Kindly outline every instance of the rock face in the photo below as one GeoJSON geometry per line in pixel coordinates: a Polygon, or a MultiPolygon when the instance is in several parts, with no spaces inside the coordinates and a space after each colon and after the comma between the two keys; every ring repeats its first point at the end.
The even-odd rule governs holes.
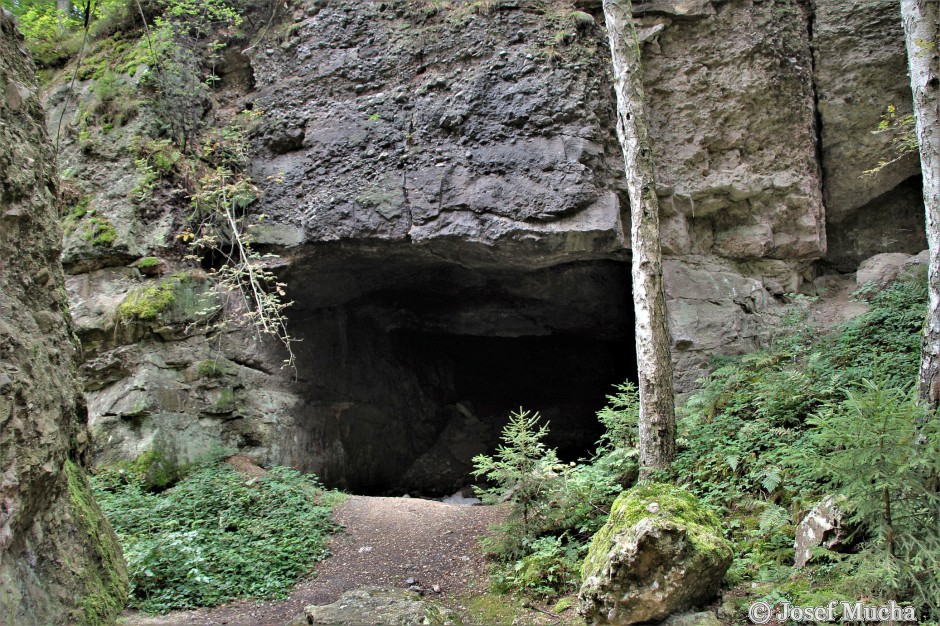
{"type": "Polygon", "coordinates": [[[794,567],[801,568],[809,561],[812,555],[811,548],[820,547],[833,550],[844,546],[851,532],[843,524],[843,513],[835,497],[830,495],[826,497],[810,511],[808,515],[802,520],[797,529],[794,544],[795,555],[794,567]]]}
{"type": "Polygon", "coordinates": [[[579,610],[590,624],[629,624],[658,621],[709,601],[717,592],[733,557],[730,546],[723,536],[717,518],[699,505],[694,496],[676,486],[655,483],[636,487],[622,494],[614,501],[608,522],[594,537],[583,565],[579,610]]]}
{"type": "Polygon", "coordinates": [[[422,600],[417,593],[395,589],[386,589],[375,587],[366,587],[344,593],[337,601],[329,605],[312,605],[305,608],[304,615],[293,620],[288,626],[302,626],[308,624],[341,626],[345,625],[354,626],[365,624],[380,624],[384,626],[439,625],[458,625],[462,623],[453,612],[429,601],[422,600]]]}
{"type": "Polygon", "coordinates": [[[856,274],[856,281],[859,287],[868,285],[878,291],[882,290],[898,277],[910,259],[911,255],[900,253],[882,253],[869,258],[861,263],[856,274]]]}
{"type": "MultiPolygon", "coordinates": [[[[223,81],[262,116],[253,141],[253,177],[265,193],[251,210],[267,217],[253,232],[256,241],[282,256],[277,267],[293,306],[288,313],[299,359],[296,373],[279,369],[282,354],[244,329],[209,330],[213,325],[181,314],[128,324],[117,312],[128,297],[185,269],[173,244],[181,218],[154,207],[132,207],[126,198],[139,176],[125,152],[143,123],[134,120],[80,158],[69,137],[62,142],[81,179],[94,182],[90,203],[115,225],[114,242],[100,247],[74,231],[66,239],[69,297],[84,350],[89,409],[101,461],[129,458],[156,447],[164,457],[187,463],[216,442],[263,460],[317,472],[328,484],[367,493],[400,491],[444,496],[463,486],[472,456],[494,446],[507,412],[522,404],[546,416],[563,457],[582,457],[598,434],[594,415],[612,384],[634,375],[627,215],[621,159],[615,136],[606,36],[599,2],[308,2],[294,6],[267,40],[238,54],[227,51],[223,81]],[[144,276],[132,262],[145,254],[165,260],[164,276],[144,276]]],[[[665,280],[678,392],[695,390],[713,355],[752,352],[773,333],[787,296],[818,276],[820,261],[848,272],[874,253],[922,250],[915,162],[902,162],[855,186],[856,176],[882,158],[886,137],[870,134],[888,101],[908,99],[896,10],[888,0],[860,0],[849,6],[834,0],[698,0],[636,4],[661,201],[665,280]]],[[[54,112],[76,120],[77,110],[55,91],[48,97],[54,112]]]]}
{"type": "Polygon", "coordinates": [[[926,247],[919,161],[915,153],[896,160],[889,133],[873,134],[890,104],[898,108],[898,116],[911,112],[912,98],[908,82],[899,78],[907,77],[907,63],[898,4],[889,0],[816,0],[813,24],[813,43],[821,143],[821,164],[824,176],[824,196],[829,244],[827,259],[843,271],[850,272],[862,260],[875,253],[888,252],[915,253],[926,247]],[[864,175],[881,161],[892,162],[876,174],[864,175]]]}
{"type": "Polygon", "coordinates": [[[55,217],[56,179],[52,148],[45,131],[44,113],[38,101],[31,61],[9,14],[0,8],[0,467],[4,473],[0,487],[0,622],[7,624],[109,624],[124,606],[128,576],[116,538],[93,499],[83,467],[90,458],[85,406],[76,379],[76,351],[72,341],[60,262],[61,231],[55,217]]]}

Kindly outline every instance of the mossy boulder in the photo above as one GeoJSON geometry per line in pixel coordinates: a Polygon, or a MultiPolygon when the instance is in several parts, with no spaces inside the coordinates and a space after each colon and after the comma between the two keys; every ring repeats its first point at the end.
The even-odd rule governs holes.
{"type": "Polygon", "coordinates": [[[591,624],[629,624],[662,620],[673,614],[707,602],[714,597],[732,560],[732,550],[721,532],[718,518],[699,504],[693,495],[676,486],[654,483],[640,485],[620,494],[613,504],[608,522],[594,537],[583,565],[579,610],[591,624]]]}

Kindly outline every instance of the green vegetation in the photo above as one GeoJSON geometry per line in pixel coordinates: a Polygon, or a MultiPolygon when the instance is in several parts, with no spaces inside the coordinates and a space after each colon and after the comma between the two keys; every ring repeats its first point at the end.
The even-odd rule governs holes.
{"type": "Polygon", "coordinates": [[[100,568],[86,572],[90,577],[87,587],[91,590],[81,601],[81,614],[74,616],[75,622],[83,626],[96,626],[112,623],[123,608],[127,597],[128,573],[118,548],[104,521],[105,517],[92,497],[91,485],[82,469],[71,460],[66,460],[65,466],[71,510],[76,524],[100,550],[100,568]]]}
{"type": "MultiPolygon", "coordinates": [[[[74,200],[74,204],[66,210],[65,216],[62,220],[63,229],[66,234],[74,232],[80,220],[94,210],[89,210],[90,197],[76,188],[71,188],[67,191],[68,197],[61,200],[74,200]]],[[[59,195],[65,195],[61,189],[59,195]]]]}
{"type": "Polygon", "coordinates": [[[624,445],[634,437],[637,414],[636,390],[629,382],[616,387],[617,393],[608,397],[609,405],[598,415],[608,430],[598,443],[595,457],[581,463],[559,464],[556,451],[546,448],[541,441],[547,433],[548,425],[539,425],[538,416],[522,409],[512,414],[503,432],[504,443],[493,457],[482,455],[475,458],[476,475],[485,477],[492,485],[482,490],[484,501],[496,501],[508,496],[514,507],[506,522],[496,528],[497,534],[484,542],[485,548],[495,562],[490,575],[495,589],[502,592],[515,591],[547,597],[574,591],[579,583],[580,562],[586,553],[591,536],[605,524],[610,502],[614,496],[636,480],[638,469],[635,450],[624,445]]]}
{"type": "Polygon", "coordinates": [[[718,517],[703,507],[691,493],[680,487],[667,483],[643,483],[621,493],[611,505],[610,524],[605,525],[592,539],[591,546],[582,566],[582,573],[596,573],[601,571],[614,537],[646,518],[650,518],[658,529],[665,524],[679,524],[687,530],[689,540],[697,554],[728,554],[729,546],[716,538],[715,529],[722,528],[718,517]],[[649,506],[655,502],[658,506],[656,512],[652,513],[649,506]]]}
{"type": "Polygon", "coordinates": [[[117,232],[112,222],[105,217],[101,216],[90,217],[90,219],[84,233],[84,239],[89,242],[94,246],[109,247],[113,244],[117,237],[117,232]]]}
{"type": "Polygon", "coordinates": [[[145,270],[151,269],[161,266],[161,260],[155,257],[144,257],[137,261],[135,264],[138,269],[145,270]]]}
{"type": "Polygon", "coordinates": [[[207,378],[221,378],[230,373],[228,368],[225,364],[213,359],[209,359],[198,362],[196,365],[196,370],[200,377],[207,378]]]}
{"type": "Polygon", "coordinates": [[[134,481],[138,482],[147,490],[153,492],[164,490],[179,481],[185,474],[189,468],[184,466],[180,466],[171,460],[167,459],[159,450],[153,449],[142,454],[133,461],[121,461],[109,469],[131,477],[134,481]]]}
{"type": "MultiPolygon", "coordinates": [[[[925,618],[937,619],[940,599],[940,503],[936,488],[940,467],[940,420],[919,407],[910,388],[917,375],[921,329],[927,299],[925,271],[918,271],[872,297],[869,311],[820,337],[799,313],[792,313],[787,328],[765,351],[723,360],[681,410],[678,456],[671,470],[656,477],[657,481],[685,487],[720,518],[736,556],[725,582],[735,590],[724,610],[743,619],[747,605],[758,599],[807,605],[864,597],[879,603],[894,599],[918,604],[925,618]],[[838,494],[849,524],[857,528],[849,555],[819,550],[806,568],[793,570],[793,535],[802,516],[828,493],[838,494]]],[[[637,402],[632,385],[619,386],[598,415],[606,429],[593,459],[576,464],[559,464],[555,453],[537,445],[546,432],[526,412],[513,415],[504,433],[505,444],[494,458],[477,458],[477,470],[494,482],[486,497],[509,491],[516,512],[488,545],[495,562],[491,578],[496,589],[553,597],[575,590],[580,578],[569,566],[585,556],[587,539],[606,519],[613,496],[636,480],[635,449],[637,402]],[[538,489],[509,490],[521,471],[529,472],[522,482],[538,489]]]]}
{"type": "Polygon", "coordinates": [[[176,301],[176,288],[178,280],[170,279],[156,284],[139,288],[131,292],[119,306],[118,311],[121,318],[125,320],[138,320],[143,321],[154,320],[162,313],[170,308],[176,301]]]}
{"type": "Polygon", "coordinates": [[[94,493],[119,537],[130,571],[131,598],[128,605],[150,612],[166,612],[173,609],[216,605],[238,597],[283,598],[299,577],[309,572],[315,563],[326,556],[325,538],[337,528],[330,518],[331,507],[337,503],[339,495],[323,490],[315,478],[280,466],[252,479],[219,459],[196,464],[187,475],[161,493],[151,493],[139,473],[119,468],[104,469],[94,479],[94,493]]]}
{"type": "Polygon", "coordinates": [[[199,280],[195,272],[180,272],[166,277],[154,283],[135,288],[125,298],[118,308],[118,315],[122,321],[160,321],[166,323],[179,323],[196,321],[211,314],[217,307],[218,297],[205,280],[199,280]]]}
{"type": "Polygon", "coordinates": [[[940,495],[937,491],[937,478],[940,474],[940,421],[919,404],[914,386],[893,386],[881,379],[867,380],[848,391],[845,401],[824,407],[808,420],[810,447],[798,451],[793,467],[809,469],[817,479],[842,496],[842,506],[849,514],[848,521],[867,530],[868,538],[857,553],[847,557],[842,565],[850,574],[846,582],[860,594],[912,600],[915,605],[940,607],[940,530],[940,495]]]}

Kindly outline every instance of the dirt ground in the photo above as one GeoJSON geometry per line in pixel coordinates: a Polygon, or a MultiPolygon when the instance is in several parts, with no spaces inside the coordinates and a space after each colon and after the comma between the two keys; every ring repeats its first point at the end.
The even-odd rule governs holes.
{"type": "MultiPolygon", "coordinates": [[[[427,596],[459,610],[466,600],[486,593],[486,563],[478,542],[490,525],[502,521],[507,511],[501,507],[455,505],[414,498],[398,498],[351,496],[335,509],[336,519],[346,528],[331,541],[331,556],[317,565],[317,573],[300,582],[288,599],[274,602],[240,601],[217,608],[174,612],[164,616],[151,616],[134,612],[126,612],[119,623],[125,626],[282,626],[301,613],[305,605],[333,603],[345,591],[368,585],[408,588],[408,578],[426,590],[427,596]]],[[[542,622],[536,609],[525,623],[542,622]]]]}

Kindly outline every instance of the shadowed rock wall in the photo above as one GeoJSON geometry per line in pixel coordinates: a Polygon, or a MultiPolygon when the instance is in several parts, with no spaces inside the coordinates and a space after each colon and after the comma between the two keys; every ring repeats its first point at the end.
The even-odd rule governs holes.
{"type": "Polygon", "coordinates": [[[55,210],[56,178],[52,148],[45,131],[44,114],[37,97],[32,62],[8,13],[0,8],[0,472],[0,624],[109,624],[123,608],[128,576],[116,537],[92,498],[84,469],[89,457],[89,438],[85,404],[76,379],[76,351],[72,340],[63,275],[59,259],[62,235],[55,210]]]}
{"type": "MultiPolygon", "coordinates": [[[[172,260],[175,217],[158,205],[137,210],[125,199],[138,174],[122,152],[139,126],[132,123],[99,149],[106,168],[85,156],[74,165],[96,183],[91,204],[117,225],[117,239],[107,254],[71,237],[68,242],[69,296],[87,358],[83,368],[100,460],[131,458],[151,448],[185,463],[219,442],[263,459],[313,469],[337,484],[392,488],[390,474],[410,476],[404,485],[444,489],[471,450],[491,445],[498,418],[519,404],[498,393],[505,406],[480,410],[486,373],[518,384],[519,401],[552,416],[553,426],[581,444],[593,436],[602,390],[629,375],[613,355],[632,359],[627,196],[614,126],[607,43],[599,3],[556,0],[303,2],[288,3],[265,39],[242,54],[227,54],[223,73],[241,90],[237,104],[264,111],[254,137],[253,177],[265,190],[255,211],[267,217],[252,230],[257,243],[279,253],[301,359],[297,374],[279,369],[282,353],[249,332],[230,326],[207,337],[205,319],[127,326],[115,322],[115,310],[128,293],[153,281],[125,263],[149,253],[172,260]],[[558,371],[580,379],[593,358],[598,364],[591,384],[571,384],[570,400],[537,393],[540,387],[558,386],[558,371]],[[491,367],[501,354],[530,354],[544,366],[525,373],[491,367]]],[[[890,150],[890,137],[871,134],[887,104],[909,101],[896,8],[890,0],[685,0],[635,4],[663,211],[664,269],[678,391],[693,391],[713,355],[755,351],[774,332],[788,297],[827,266],[850,271],[875,252],[920,250],[916,162],[903,160],[870,180],[857,178],[890,150]]]]}

